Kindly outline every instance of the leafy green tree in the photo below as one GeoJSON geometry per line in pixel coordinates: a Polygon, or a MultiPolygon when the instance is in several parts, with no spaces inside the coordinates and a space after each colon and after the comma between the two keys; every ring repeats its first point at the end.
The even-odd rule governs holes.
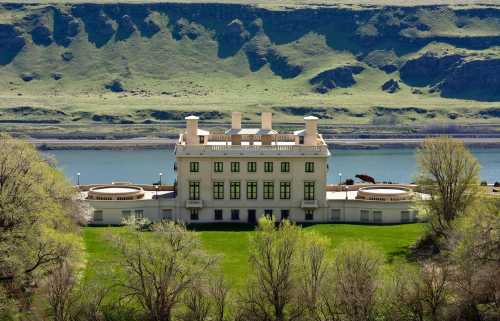
{"type": "Polygon", "coordinates": [[[0,135],[0,285],[6,297],[17,298],[30,294],[30,289],[46,276],[50,269],[64,262],[75,264],[80,261],[82,246],[76,223],[76,218],[81,217],[77,191],[67,182],[63,175],[50,164],[36,151],[32,145],[5,135],[0,135]]]}
{"type": "Polygon", "coordinates": [[[417,182],[424,192],[430,194],[430,199],[425,201],[423,205],[429,217],[430,227],[436,237],[446,237],[454,219],[462,215],[469,209],[474,206],[478,193],[479,179],[478,175],[480,167],[477,161],[464,145],[462,141],[456,140],[446,137],[426,139],[417,152],[417,159],[419,167],[417,182]]]}

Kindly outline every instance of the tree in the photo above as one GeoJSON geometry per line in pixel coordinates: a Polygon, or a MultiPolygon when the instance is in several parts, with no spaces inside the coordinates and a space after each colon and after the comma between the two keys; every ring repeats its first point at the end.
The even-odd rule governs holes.
{"type": "Polygon", "coordinates": [[[259,220],[259,225],[251,243],[249,263],[253,272],[248,282],[245,293],[240,299],[239,316],[242,320],[269,321],[278,321],[299,320],[303,313],[304,307],[301,303],[299,296],[297,258],[299,252],[297,248],[302,236],[301,229],[285,220],[276,229],[272,218],[264,217],[259,220]]]}
{"type": "MultiPolygon", "coordinates": [[[[146,319],[153,321],[171,321],[173,311],[179,304],[183,295],[187,295],[196,301],[200,298],[196,292],[188,293],[195,290],[199,281],[204,279],[216,262],[215,258],[207,255],[202,249],[200,240],[195,233],[187,231],[184,226],[169,222],[162,221],[152,226],[153,233],[139,231],[133,228],[123,235],[112,235],[112,240],[122,257],[118,263],[118,270],[127,277],[122,278],[118,277],[117,286],[122,294],[121,299],[130,301],[140,307],[146,315],[146,319]]],[[[202,302],[193,302],[197,304],[202,302]]]]}
{"type": "Polygon", "coordinates": [[[419,166],[419,171],[417,182],[424,192],[430,194],[430,199],[425,201],[424,206],[429,216],[430,227],[436,237],[447,237],[449,230],[454,219],[462,215],[470,208],[474,205],[477,195],[479,180],[478,175],[480,166],[474,157],[465,147],[463,142],[446,137],[436,138],[426,139],[417,152],[417,159],[419,166]]]}
{"type": "Polygon", "coordinates": [[[62,174],[46,161],[40,155],[30,144],[0,134],[0,284],[7,296],[13,298],[29,294],[26,290],[37,284],[46,275],[49,270],[63,262],[70,262],[75,265],[81,256],[81,239],[78,234],[78,228],[75,222],[75,212],[78,195],[76,191],[66,180],[62,174]]]}
{"type": "Polygon", "coordinates": [[[323,300],[325,314],[332,320],[338,320],[355,321],[362,320],[367,321],[375,319],[376,293],[379,286],[378,281],[382,260],[380,253],[371,244],[358,241],[351,243],[347,243],[338,249],[332,264],[332,274],[330,279],[326,283],[330,285],[324,293],[323,300]]]}
{"type": "Polygon", "coordinates": [[[483,198],[480,205],[471,210],[461,219],[452,233],[449,242],[450,253],[446,253],[454,267],[453,272],[453,287],[457,300],[455,307],[456,320],[486,320],[500,318],[500,272],[500,209],[499,204],[483,198]]]}

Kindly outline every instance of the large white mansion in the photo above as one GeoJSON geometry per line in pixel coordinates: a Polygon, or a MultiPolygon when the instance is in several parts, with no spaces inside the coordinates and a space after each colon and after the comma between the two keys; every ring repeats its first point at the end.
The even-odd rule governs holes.
{"type": "Polygon", "coordinates": [[[305,129],[291,133],[279,133],[272,128],[272,114],[262,112],[262,123],[260,128],[241,128],[241,113],[233,112],[231,128],[224,133],[212,133],[198,128],[198,116],[186,116],[186,132],[180,135],[175,151],[177,179],[175,185],[138,185],[119,183],[108,185],[96,185],[80,186],[82,195],[90,205],[93,212],[93,224],[120,224],[125,217],[132,215],[154,221],[165,219],[179,220],[189,223],[209,223],[226,222],[255,223],[261,215],[273,216],[276,220],[289,219],[298,222],[352,222],[380,224],[385,223],[405,223],[417,221],[416,212],[413,208],[414,200],[420,196],[411,186],[393,185],[327,185],[326,179],[330,154],[327,145],[317,130],[318,118],[309,116],[304,118],[305,129]]]}

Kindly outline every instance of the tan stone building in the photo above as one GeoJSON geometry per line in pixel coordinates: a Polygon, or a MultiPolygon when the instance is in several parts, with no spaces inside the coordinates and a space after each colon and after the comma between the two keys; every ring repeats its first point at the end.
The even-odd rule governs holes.
{"type": "Polygon", "coordinates": [[[240,222],[253,224],[263,215],[273,216],[276,220],[289,219],[298,222],[355,222],[380,224],[387,223],[408,223],[416,220],[415,212],[412,208],[415,199],[419,194],[404,186],[375,186],[360,188],[356,186],[328,186],[326,181],[330,154],[327,145],[317,130],[317,117],[304,117],[305,129],[291,133],[280,133],[273,129],[271,113],[262,112],[260,128],[243,128],[241,122],[241,113],[233,112],[231,127],[224,133],[211,133],[199,128],[197,116],[186,117],[186,132],[180,135],[175,151],[176,161],[176,182],[174,186],[142,187],[130,185],[95,186],[82,192],[94,211],[94,224],[119,224],[124,216],[131,215],[148,218],[153,221],[161,219],[172,219],[192,223],[240,222]]]}

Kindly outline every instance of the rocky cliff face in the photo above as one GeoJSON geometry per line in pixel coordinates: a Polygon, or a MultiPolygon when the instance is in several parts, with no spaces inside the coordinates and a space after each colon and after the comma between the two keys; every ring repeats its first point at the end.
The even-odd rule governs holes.
{"type": "Polygon", "coordinates": [[[0,4],[0,68],[21,75],[25,73],[36,73],[44,80],[44,70],[57,73],[66,80],[83,76],[89,79],[96,77],[90,68],[78,69],[78,66],[90,66],[97,57],[105,61],[106,72],[115,73],[109,77],[131,79],[137,76],[155,78],[171,78],[186,72],[204,74],[220,67],[236,77],[257,72],[267,67],[274,76],[285,81],[289,79],[302,79],[312,92],[327,93],[356,84],[356,76],[370,70],[388,74],[408,87],[420,87],[445,97],[500,101],[500,57],[495,47],[500,46],[500,9],[495,7],[457,10],[446,7],[368,7],[355,10],[329,7],[288,10],[270,10],[249,6],[221,4],[159,4],[104,4],[38,5],[0,4]],[[320,48],[308,44],[306,40],[314,36],[324,39],[325,46],[320,48]],[[323,59],[340,53],[353,58],[335,61],[323,59]],[[431,45],[441,44],[447,49],[437,53],[426,50],[431,45]],[[229,69],[227,62],[235,57],[245,57],[246,65],[239,60],[229,69]],[[202,58],[210,56],[214,47],[217,55],[204,63],[202,58]],[[30,66],[28,61],[36,61],[37,66],[30,66]],[[199,66],[190,70],[190,64],[199,66]]]}

